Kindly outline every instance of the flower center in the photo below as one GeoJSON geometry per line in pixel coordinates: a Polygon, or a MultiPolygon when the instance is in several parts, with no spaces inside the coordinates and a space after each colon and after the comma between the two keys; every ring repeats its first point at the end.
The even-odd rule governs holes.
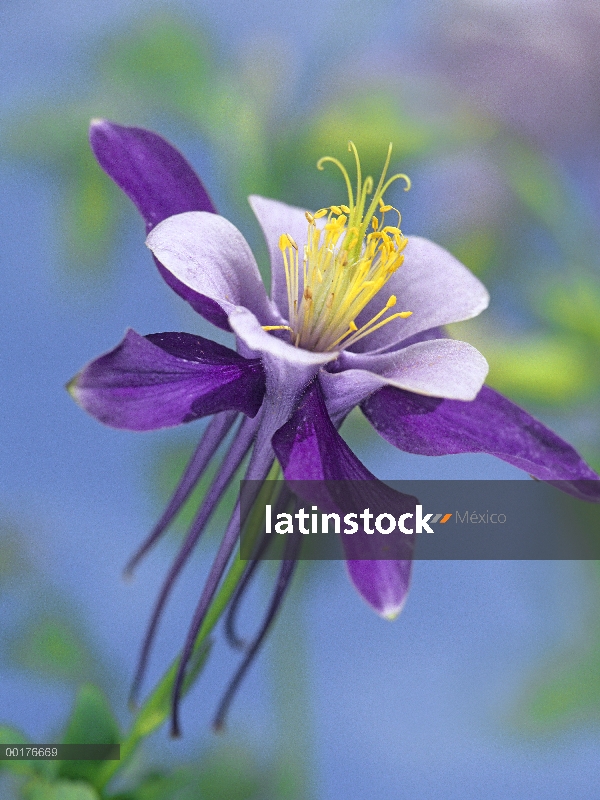
{"type": "Polygon", "coordinates": [[[399,211],[383,202],[383,194],[396,179],[403,179],[406,183],[405,191],[410,188],[410,181],[405,174],[396,174],[385,180],[391,156],[391,143],[378,185],[373,193],[373,179],[369,176],[362,182],[360,162],[355,145],[350,141],[349,150],[354,153],[357,175],[356,194],[353,189],[346,169],[339,160],[328,156],[319,160],[317,167],[322,171],[324,163],[331,162],[341,170],[348,190],[348,204],[323,208],[313,214],[306,212],[308,227],[307,243],[302,254],[290,235],[285,233],[280,237],[279,246],[283,256],[287,286],[289,325],[282,327],[290,331],[292,342],[295,346],[315,351],[343,350],[393,320],[410,316],[410,311],[388,313],[398,300],[392,294],[377,313],[359,328],[354,320],[383,287],[404,261],[403,251],[408,241],[400,229],[401,216],[399,211]],[[398,215],[397,225],[385,224],[385,216],[390,211],[398,215]]]}

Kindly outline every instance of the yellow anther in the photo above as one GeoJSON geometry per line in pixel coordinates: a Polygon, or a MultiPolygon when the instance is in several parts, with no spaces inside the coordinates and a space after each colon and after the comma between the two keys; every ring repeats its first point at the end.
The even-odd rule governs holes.
{"type": "Polygon", "coordinates": [[[290,326],[284,325],[277,325],[275,326],[262,326],[262,329],[266,331],[281,330],[288,330],[292,332],[293,332],[293,330],[290,326]]]}
{"type": "Polygon", "coordinates": [[[367,323],[358,328],[355,321],[362,310],[372,301],[403,262],[402,251],[408,241],[401,233],[399,211],[397,226],[384,226],[384,215],[394,207],[383,202],[383,195],[390,184],[401,178],[408,182],[405,176],[398,174],[386,179],[391,157],[391,145],[377,186],[369,175],[363,180],[356,146],[351,142],[349,146],[356,163],[356,190],[353,189],[347,170],[339,160],[328,156],[319,160],[317,167],[322,170],[325,163],[331,162],[341,170],[348,192],[348,205],[340,204],[305,213],[308,226],[308,236],[301,254],[291,235],[283,234],[279,239],[286,279],[289,315],[287,326],[268,326],[264,330],[290,330],[292,345],[321,352],[347,348],[392,320],[409,316],[411,312],[387,313],[398,302],[394,294],[367,323]],[[314,223],[324,217],[323,227],[314,223]]]}
{"type": "Polygon", "coordinates": [[[414,313],[411,311],[407,311],[403,312],[399,312],[396,316],[403,318],[407,318],[411,316],[414,313]]]}

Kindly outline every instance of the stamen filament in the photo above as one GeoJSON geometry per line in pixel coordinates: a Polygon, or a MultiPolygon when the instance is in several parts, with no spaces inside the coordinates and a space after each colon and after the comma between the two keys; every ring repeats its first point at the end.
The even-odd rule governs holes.
{"type": "Polygon", "coordinates": [[[349,326],[348,330],[344,333],[333,343],[327,348],[327,351],[333,350],[342,340],[355,331],[359,330],[358,329],[355,323],[352,321],[349,326]]]}
{"type": "Polygon", "coordinates": [[[408,311],[404,312],[398,312],[383,320],[368,330],[365,330],[366,326],[360,329],[355,336],[351,337],[351,339],[347,341],[345,346],[349,346],[359,340],[370,334],[395,319],[402,318],[406,318],[412,315],[413,312],[408,311]]]}
{"type": "Polygon", "coordinates": [[[363,177],[357,150],[353,142],[349,142],[348,149],[354,156],[356,167],[356,191],[353,190],[347,170],[338,159],[326,155],[316,165],[322,171],[325,163],[332,162],[342,172],[348,192],[348,205],[336,204],[306,214],[308,233],[302,256],[302,287],[300,283],[299,251],[296,243],[286,232],[280,237],[279,246],[282,253],[288,296],[288,325],[265,326],[264,330],[289,330],[295,346],[323,352],[347,347],[390,321],[407,316],[412,312],[403,312],[381,319],[397,300],[393,295],[386,305],[359,330],[354,320],[384,286],[403,262],[403,251],[408,241],[400,229],[401,213],[383,200],[384,193],[393,182],[402,178],[409,189],[410,182],[406,175],[399,173],[387,178],[392,149],[389,145],[381,176],[374,191],[372,176],[363,177]],[[398,225],[384,225],[385,213],[393,209],[398,215],[398,225]],[[317,225],[318,219],[324,219],[324,224],[317,225]]]}

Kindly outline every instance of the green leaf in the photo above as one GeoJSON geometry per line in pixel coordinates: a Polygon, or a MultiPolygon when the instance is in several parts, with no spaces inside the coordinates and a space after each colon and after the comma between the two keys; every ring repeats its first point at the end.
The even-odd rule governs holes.
{"type": "Polygon", "coordinates": [[[559,177],[552,163],[542,154],[525,143],[513,139],[507,144],[502,161],[510,186],[523,204],[551,230],[556,233],[561,231],[565,221],[565,217],[570,205],[559,177]]]}
{"type": "Polygon", "coordinates": [[[220,797],[230,800],[251,800],[265,797],[265,776],[260,771],[254,759],[246,749],[239,747],[229,746],[221,748],[216,748],[204,759],[197,777],[197,784],[200,791],[199,796],[206,799],[220,797]]]}
{"type": "Polygon", "coordinates": [[[497,229],[490,227],[479,227],[467,231],[457,236],[453,236],[449,241],[444,242],[444,246],[451,251],[453,255],[479,277],[488,272],[499,250],[499,233],[497,229]]]}
{"type": "Polygon", "coordinates": [[[487,382],[496,389],[518,400],[560,405],[583,397],[591,393],[597,384],[596,374],[587,352],[579,343],[567,337],[553,336],[542,336],[531,339],[520,339],[516,341],[495,342],[482,340],[477,342],[491,366],[487,382]]]}
{"type": "Polygon", "coordinates": [[[18,528],[12,522],[3,520],[0,524],[0,590],[8,582],[17,580],[21,583],[26,573],[31,572],[31,566],[23,548],[24,536],[18,528]]]}
{"type": "Polygon", "coordinates": [[[598,645],[584,653],[568,653],[545,669],[545,673],[526,694],[519,704],[520,711],[517,720],[520,726],[533,733],[547,733],[587,721],[600,719],[600,683],[597,678],[600,671],[600,649],[598,645]]]}
{"type": "Polygon", "coordinates": [[[600,343],[600,284],[589,277],[583,277],[571,284],[564,284],[553,286],[542,300],[541,307],[546,316],[556,324],[564,329],[581,335],[595,344],[600,343]]]}
{"type": "MultiPolygon", "coordinates": [[[[19,775],[30,775],[37,772],[37,764],[40,762],[21,760],[0,760],[0,771],[3,770],[19,775]]],[[[0,726],[0,747],[10,744],[28,744],[28,739],[22,732],[7,726],[0,726]]]]}
{"type": "Polygon", "coordinates": [[[20,631],[18,636],[8,643],[8,652],[11,661],[18,666],[49,678],[73,681],[79,681],[97,672],[92,654],[89,648],[82,638],[76,626],[64,616],[58,617],[44,615],[35,617],[20,631]]]}
{"type": "MultiPolygon", "coordinates": [[[[144,777],[139,785],[122,794],[111,797],[111,800],[204,800],[204,795],[202,795],[198,786],[198,771],[196,767],[192,768],[186,766],[175,768],[167,774],[154,772],[144,777]]],[[[223,798],[228,796],[222,793],[223,798]]]]}
{"type": "Polygon", "coordinates": [[[88,784],[81,782],[61,781],[55,782],[37,781],[37,780],[25,786],[23,790],[23,797],[27,800],[100,800],[100,795],[88,784]]]}
{"type": "Polygon", "coordinates": [[[188,21],[178,19],[170,14],[160,13],[144,19],[129,32],[115,41],[114,37],[107,41],[100,66],[101,74],[113,91],[116,86],[120,95],[129,96],[146,107],[156,106],[162,110],[169,109],[188,115],[199,105],[201,94],[207,86],[211,72],[211,58],[206,40],[198,29],[188,21]]]}
{"type": "Polygon", "coordinates": [[[255,759],[247,748],[228,743],[215,747],[197,764],[178,767],[165,774],[154,772],[144,777],[138,785],[121,794],[112,797],[112,800],[213,800],[213,798],[226,798],[226,800],[263,800],[276,794],[272,791],[273,779],[270,770],[261,770],[255,759]]]}
{"type": "Polygon", "coordinates": [[[348,138],[356,143],[365,173],[371,171],[378,178],[389,143],[393,143],[394,161],[422,154],[433,144],[435,135],[432,128],[400,108],[399,102],[391,100],[387,89],[372,87],[360,93],[356,93],[340,102],[329,103],[325,110],[312,118],[305,131],[305,149],[308,161],[313,163],[323,155],[333,155],[344,158],[348,158],[347,147],[348,138]]]}
{"type": "MultiPolygon", "coordinates": [[[[77,696],[75,706],[63,738],[63,743],[70,744],[112,744],[120,742],[120,730],[105,696],[95,685],[87,684],[82,686],[77,696]]],[[[103,761],[64,761],[60,763],[58,774],[62,777],[67,777],[73,779],[84,779],[95,785],[97,777],[103,766],[103,761]]]]}
{"type": "MultiPolygon", "coordinates": [[[[22,744],[26,744],[28,741],[27,737],[21,732],[8,726],[0,726],[0,745],[11,744],[9,743],[22,744]]],[[[6,762],[0,762],[0,768],[4,763],[6,762]]]]}
{"type": "Polygon", "coordinates": [[[69,265],[73,271],[92,270],[106,269],[107,256],[116,227],[116,218],[120,203],[115,200],[115,193],[107,178],[90,157],[82,163],[77,173],[66,181],[62,206],[60,211],[69,265]]]}
{"type": "MultiPolygon", "coordinates": [[[[152,693],[139,710],[129,733],[121,745],[121,762],[106,762],[100,771],[97,780],[97,785],[102,788],[133,754],[140,742],[163,724],[170,715],[173,684],[176,676],[179,659],[176,659],[166,674],[152,693]]],[[[212,643],[208,640],[203,639],[198,641],[189,664],[183,688],[182,697],[188,692],[199,675],[208,657],[212,643]]]]}

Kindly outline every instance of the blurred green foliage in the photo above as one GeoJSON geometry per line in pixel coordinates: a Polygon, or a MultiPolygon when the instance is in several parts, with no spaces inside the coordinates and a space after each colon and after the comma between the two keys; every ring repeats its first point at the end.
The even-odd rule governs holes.
{"type": "Polygon", "coordinates": [[[108,670],[84,624],[74,601],[66,597],[48,581],[26,551],[27,533],[13,522],[0,519],[0,596],[10,601],[17,610],[6,619],[0,634],[0,648],[3,660],[10,666],[51,682],[55,681],[75,685],[85,680],[92,680],[106,685],[108,670]]]}
{"type": "MultiPolygon", "coordinates": [[[[121,761],[76,761],[0,760],[0,776],[12,775],[15,795],[24,800],[206,800],[221,797],[236,800],[296,800],[299,791],[298,776],[302,774],[297,764],[300,754],[281,747],[270,762],[258,758],[250,746],[227,739],[212,744],[211,748],[193,763],[170,766],[161,769],[144,767],[148,757],[144,753],[133,759],[145,739],[164,725],[170,716],[173,683],[177,665],[177,659],[137,711],[128,732],[121,730],[104,691],[93,683],[85,682],[93,663],[102,660],[79,630],[78,618],[73,606],[44,580],[25,550],[26,535],[16,523],[6,523],[0,529],[0,550],[2,570],[0,574],[0,601],[13,596],[19,608],[16,621],[9,622],[1,634],[11,645],[1,647],[12,666],[43,678],[79,686],[72,711],[58,740],[64,743],[121,743],[121,761]]],[[[210,651],[210,635],[237,583],[241,562],[236,560],[234,567],[236,578],[225,582],[214,611],[187,669],[183,695],[187,694],[201,673],[210,651]]],[[[0,744],[31,744],[30,740],[20,730],[0,724],[0,744]]],[[[0,788],[10,785],[0,781],[0,788]]],[[[96,673],[106,674],[96,667],[96,673]]]]}
{"type": "MultiPolygon", "coordinates": [[[[18,796],[24,800],[213,800],[220,797],[230,800],[283,800],[296,797],[296,785],[289,791],[278,791],[281,771],[276,765],[260,764],[248,748],[232,741],[213,744],[194,764],[181,764],[169,768],[144,770],[139,764],[128,774],[129,760],[133,752],[128,746],[131,734],[121,734],[105,695],[93,684],[85,684],[78,691],[73,710],[61,739],[62,743],[126,743],[121,745],[121,761],[88,761],[0,760],[0,772],[11,772],[15,779],[18,796]],[[118,772],[121,788],[114,791],[105,786],[118,772]]],[[[29,744],[28,740],[20,731],[0,725],[0,744],[29,744]]],[[[143,726],[146,736],[153,727],[143,726]]],[[[165,715],[161,717],[161,724],[168,712],[168,701],[165,715]]],[[[197,669],[191,680],[197,676],[197,669]]]]}
{"type": "MultiPolygon", "coordinates": [[[[66,744],[119,744],[121,740],[119,726],[112,713],[107,699],[99,689],[91,684],[84,684],[78,692],[75,705],[63,736],[62,742],[66,744]]],[[[80,761],[74,760],[60,762],[57,773],[59,778],[67,778],[71,780],[82,780],[99,788],[98,779],[104,763],[100,761],[80,761]]]]}
{"type": "Polygon", "coordinates": [[[21,626],[8,643],[7,654],[10,661],[24,670],[37,674],[47,679],[55,679],[76,683],[84,677],[97,675],[98,673],[89,643],[83,640],[82,632],[71,617],[73,611],[63,607],[63,613],[53,607],[52,613],[34,617],[21,626]]]}
{"type": "Polygon", "coordinates": [[[553,404],[564,404],[590,394],[598,385],[598,375],[591,371],[588,354],[578,341],[555,334],[507,339],[499,343],[485,342],[485,353],[490,363],[489,384],[517,400],[526,403],[553,404]]]}
{"type": "Polygon", "coordinates": [[[600,682],[598,678],[600,671],[600,638],[596,634],[592,646],[587,642],[553,659],[549,664],[541,668],[528,695],[519,719],[521,727],[531,733],[540,734],[550,734],[570,726],[596,722],[600,719],[600,682]]]}

